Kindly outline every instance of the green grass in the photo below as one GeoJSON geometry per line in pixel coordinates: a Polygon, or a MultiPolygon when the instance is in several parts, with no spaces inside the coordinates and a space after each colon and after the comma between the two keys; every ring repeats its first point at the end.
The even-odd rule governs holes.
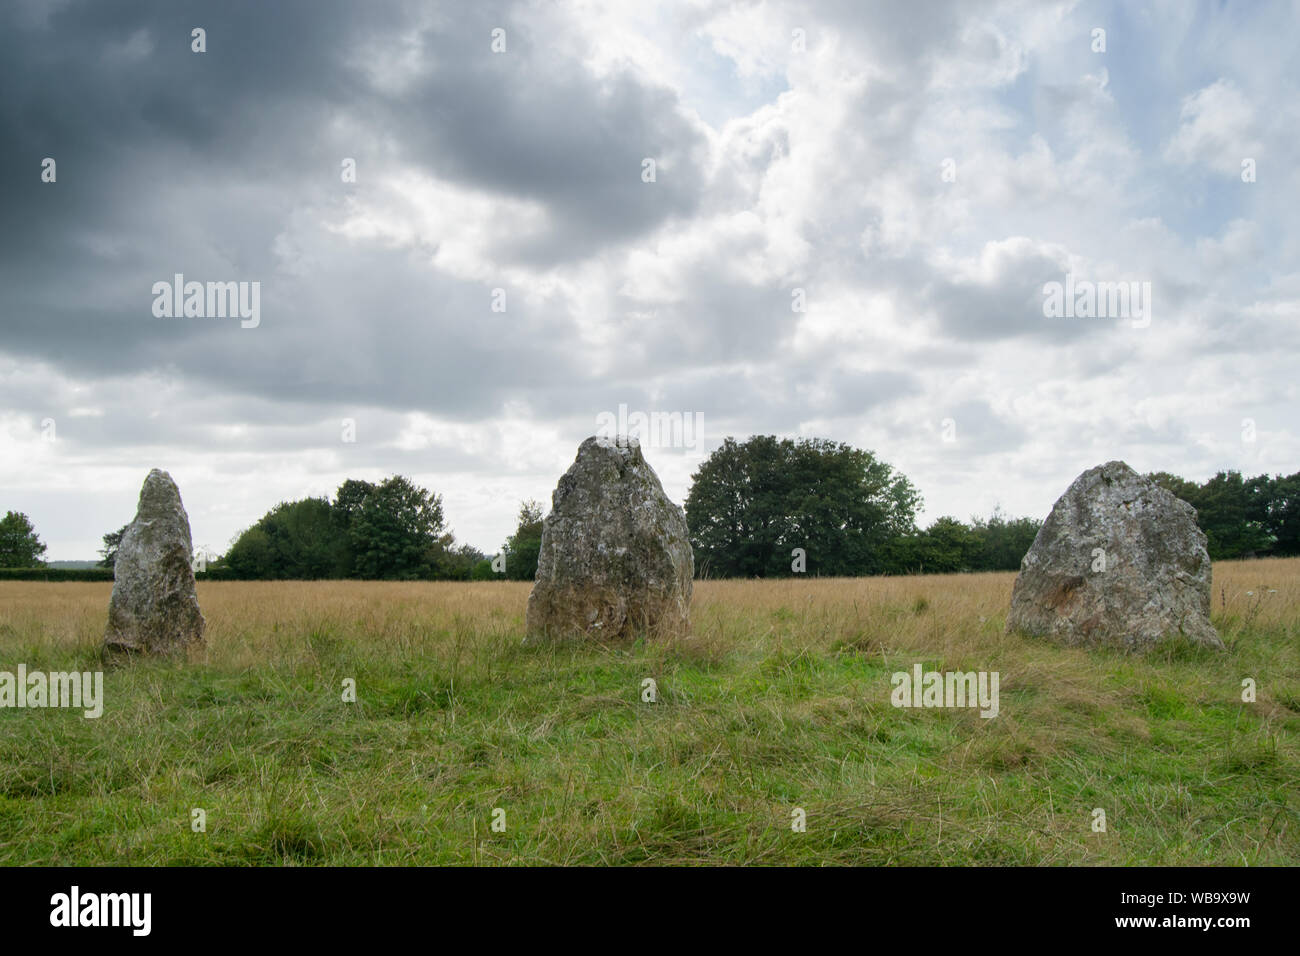
{"type": "MultiPolygon", "coordinates": [[[[1001,618],[956,623],[944,649],[923,648],[937,600],[908,596],[834,618],[782,605],[773,611],[719,604],[704,608],[701,639],[668,646],[523,645],[516,615],[484,613],[458,627],[379,636],[360,614],[262,630],[255,664],[232,652],[187,662],[136,662],[105,674],[106,708],[98,721],[65,710],[0,710],[0,862],[7,865],[626,864],[1295,864],[1300,861],[1300,676],[1296,628],[1235,625],[1227,654],[1178,653],[1141,658],[1061,648],[1001,633],[1001,618]],[[918,662],[946,670],[998,670],[1002,677],[1000,716],[984,721],[973,711],[898,709],[890,706],[890,674],[918,662]],[[1240,702],[1241,676],[1260,679],[1261,702],[1240,702]],[[1108,832],[1092,832],[1092,809],[1105,809],[1108,832]],[[356,679],[357,703],[341,701],[344,678],[356,679]],[[646,677],[657,682],[657,702],[640,700],[646,677]],[[795,807],[806,810],[807,832],[790,828],[795,807]],[[206,833],[190,829],[195,808],[206,811],[206,833]],[[505,810],[506,832],[491,830],[493,808],[505,810]]],[[[81,669],[94,666],[93,641],[6,635],[0,668],[81,669]]]]}

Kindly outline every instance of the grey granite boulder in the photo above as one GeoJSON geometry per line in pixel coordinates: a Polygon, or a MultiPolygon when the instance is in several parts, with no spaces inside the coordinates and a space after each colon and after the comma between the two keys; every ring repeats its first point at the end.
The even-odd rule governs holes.
{"type": "Polygon", "coordinates": [[[136,653],[165,655],[202,642],[205,623],[199,608],[191,562],[192,548],[190,525],[176,485],[168,473],[155,469],[148,474],[141,491],[137,513],[121,539],[114,566],[114,582],[104,643],[104,654],[110,657],[136,653]]]}
{"type": "Polygon", "coordinates": [[[1014,586],[1006,630],[1048,637],[1067,645],[1106,646],[1142,651],[1172,637],[1221,648],[1223,644],[1210,622],[1211,564],[1193,507],[1117,460],[1083,472],[1057,501],[1025,557],[1014,586]]]}
{"type": "Polygon", "coordinates": [[[652,637],[682,636],[689,632],[694,560],[683,509],[668,499],[656,474],[646,462],[637,439],[591,438],[581,444],[575,462],[560,480],[553,495],[553,509],[544,521],[537,575],[527,606],[526,627],[529,638],[582,635],[613,639],[642,634],[652,637]]]}

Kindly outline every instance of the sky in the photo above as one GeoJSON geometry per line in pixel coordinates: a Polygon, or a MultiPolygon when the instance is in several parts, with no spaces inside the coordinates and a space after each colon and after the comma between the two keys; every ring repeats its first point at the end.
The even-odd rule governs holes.
{"type": "Polygon", "coordinates": [[[1078,473],[1112,458],[1202,481],[1221,469],[1273,474],[1300,471],[1296,415],[1300,345],[1300,69],[1300,7],[1292,3],[849,2],[507,3],[15,0],[0,7],[0,506],[29,515],[54,561],[95,558],[103,534],[130,521],[147,471],[163,467],[178,481],[198,546],[218,553],[277,502],[333,492],[344,479],[403,474],[439,494],[455,538],[493,554],[513,529],[521,499],[544,500],[603,416],[679,413],[700,432],[643,430],[641,445],[672,499],[683,502],[693,473],[726,436],[822,437],[868,449],[910,478],[925,499],[920,521],[1005,512],[1042,517],[1078,473]],[[241,315],[159,315],[177,273],[188,283],[247,283],[241,315]],[[1125,317],[1105,294],[1072,315],[1050,314],[1048,288],[1125,283],[1145,309],[1125,317]]]}

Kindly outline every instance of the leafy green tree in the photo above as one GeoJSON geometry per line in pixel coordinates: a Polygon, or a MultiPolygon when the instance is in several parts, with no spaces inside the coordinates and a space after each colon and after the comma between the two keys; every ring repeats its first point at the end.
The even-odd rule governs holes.
{"type": "Polygon", "coordinates": [[[0,522],[0,568],[35,568],[42,567],[44,563],[42,558],[48,547],[41,542],[31,522],[25,514],[9,511],[0,522]]]}
{"type": "Polygon", "coordinates": [[[1194,499],[1198,497],[1200,486],[1193,482],[1167,472],[1154,472],[1146,476],[1157,484],[1176,496],[1196,506],[1194,499]]]}
{"type": "Polygon", "coordinates": [[[346,528],[368,495],[376,489],[376,485],[368,481],[353,479],[347,479],[341,484],[336,493],[334,505],[336,515],[342,526],[346,528]]]}
{"type": "Polygon", "coordinates": [[[352,548],[354,574],[361,578],[414,579],[431,576],[445,547],[441,498],[414,484],[403,476],[394,475],[372,489],[354,508],[349,527],[349,537],[352,548]]]}
{"type": "Polygon", "coordinates": [[[236,539],[220,564],[221,573],[230,577],[264,579],[366,578],[467,580],[485,555],[468,545],[456,545],[452,534],[444,529],[441,499],[400,476],[393,476],[379,484],[349,479],[340,486],[335,501],[322,497],[280,503],[236,539]]]}
{"type": "Polygon", "coordinates": [[[1273,541],[1269,553],[1281,556],[1291,556],[1300,555],[1300,471],[1290,476],[1278,476],[1268,481],[1267,500],[1263,509],[1263,523],[1266,532],[1273,541]]]}
{"type": "Polygon", "coordinates": [[[452,546],[453,536],[449,534],[443,536],[445,543],[435,563],[434,577],[443,580],[471,580],[474,570],[486,557],[482,552],[468,544],[452,546]]]}
{"type": "Polygon", "coordinates": [[[1263,527],[1264,507],[1259,498],[1258,483],[1246,483],[1240,472],[1227,471],[1218,473],[1201,487],[1198,503],[1193,501],[1208,539],[1207,547],[1212,559],[1234,559],[1266,552],[1272,542],[1263,527]]]}
{"type": "Polygon", "coordinates": [[[225,557],[225,564],[236,577],[243,579],[270,579],[276,577],[276,561],[270,535],[258,523],[240,534],[232,544],[225,557]]]}
{"type": "Polygon", "coordinates": [[[1207,550],[1212,560],[1227,560],[1268,553],[1274,541],[1267,529],[1270,493],[1268,478],[1245,480],[1240,472],[1228,470],[1218,473],[1202,485],[1164,473],[1156,473],[1149,476],[1167,490],[1191,504],[1196,510],[1198,524],[1207,536],[1207,550]]]}
{"type": "Polygon", "coordinates": [[[521,503],[518,515],[517,530],[506,543],[503,549],[505,556],[505,577],[511,580],[535,580],[540,551],[543,522],[543,507],[540,502],[531,499],[521,503]]]}
{"type": "Polygon", "coordinates": [[[1040,520],[1028,517],[1010,518],[996,507],[988,519],[976,518],[972,519],[972,532],[979,543],[979,552],[972,568],[983,571],[1019,570],[1024,556],[1032,545],[1042,524],[1040,520]]]}
{"type": "Polygon", "coordinates": [[[226,558],[226,564],[242,576],[266,579],[317,579],[343,576],[347,571],[347,540],[333,519],[331,504],[327,498],[319,497],[278,504],[235,542],[226,558]]]}
{"type": "Polygon", "coordinates": [[[937,519],[926,529],[925,536],[928,542],[928,552],[924,570],[933,573],[947,573],[973,570],[977,567],[981,550],[981,541],[972,528],[954,517],[944,516],[937,519]]]}
{"type": "Polygon", "coordinates": [[[100,551],[101,559],[98,563],[98,567],[114,569],[116,556],[123,536],[129,525],[125,525],[116,531],[107,533],[102,536],[104,546],[100,551]]]}
{"type": "Polygon", "coordinates": [[[912,533],[920,496],[908,480],[869,452],[824,439],[779,439],[774,436],[754,436],[742,443],[728,437],[697,470],[685,505],[698,571],[702,576],[775,576],[791,574],[792,549],[804,548],[807,573],[827,575],[876,574],[888,568],[887,544],[897,536],[912,533]]]}
{"type": "Polygon", "coordinates": [[[951,516],[941,516],[924,530],[898,536],[891,540],[885,548],[885,573],[904,574],[949,573],[978,570],[981,556],[981,539],[971,527],[951,516]]]}

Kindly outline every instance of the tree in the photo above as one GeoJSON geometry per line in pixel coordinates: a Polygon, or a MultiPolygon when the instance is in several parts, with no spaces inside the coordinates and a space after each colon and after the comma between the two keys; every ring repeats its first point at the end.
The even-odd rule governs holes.
{"type": "Polygon", "coordinates": [[[31,522],[25,514],[9,511],[0,522],[0,568],[35,568],[42,567],[44,563],[42,558],[48,547],[40,541],[31,522]]]}
{"type": "Polygon", "coordinates": [[[331,504],[326,497],[279,503],[251,528],[240,536],[231,548],[225,563],[240,576],[265,579],[314,579],[344,576],[347,572],[347,539],[333,519],[331,504]]]}
{"type": "Polygon", "coordinates": [[[889,540],[912,532],[921,497],[907,479],[869,452],[824,439],[778,439],[774,436],[753,436],[742,444],[729,437],[697,470],[685,507],[698,569],[702,576],[771,576],[792,574],[792,549],[804,548],[807,573],[834,575],[875,574],[887,569],[889,540]]]}
{"type": "Polygon", "coordinates": [[[982,542],[973,529],[954,517],[944,516],[937,519],[926,529],[925,536],[927,545],[924,557],[924,570],[933,573],[947,573],[974,570],[979,562],[982,542]]]}
{"type": "Polygon", "coordinates": [[[355,507],[351,516],[349,537],[352,548],[354,575],[365,578],[414,579],[431,576],[448,542],[444,539],[442,498],[414,484],[405,477],[394,475],[372,489],[355,507]]]}
{"type": "Polygon", "coordinates": [[[1192,503],[1197,507],[1202,527],[1207,536],[1207,547],[1211,558],[1215,560],[1248,557],[1267,551],[1271,542],[1262,525],[1264,513],[1257,483],[1247,484],[1240,472],[1228,471],[1218,473],[1201,487],[1198,501],[1192,503]]]}
{"type": "Polygon", "coordinates": [[[1265,530],[1272,540],[1270,553],[1281,556],[1291,556],[1300,555],[1300,471],[1290,476],[1278,476],[1268,481],[1267,501],[1263,509],[1263,522],[1265,530]]]}
{"type": "Polygon", "coordinates": [[[398,475],[379,484],[349,479],[340,486],[335,500],[319,497],[279,503],[251,527],[240,534],[221,563],[221,570],[236,578],[269,579],[308,579],[353,577],[403,579],[469,579],[474,567],[485,556],[468,545],[455,545],[453,534],[443,528],[441,499],[398,475]]]}
{"type": "MultiPolygon", "coordinates": [[[[471,580],[476,568],[487,559],[482,552],[468,544],[453,547],[449,546],[443,549],[440,560],[436,564],[434,576],[439,579],[452,580],[471,580]]],[[[453,537],[449,534],[444,537],[450,542],[453,537]]]]}
{"type": "Polygon", "coordinates": [[[540,552],[543,522],[543,505],[534,499],[521,502],[516,531],[505,544],[503,550],[505,557],[505,577],[512,580],[535,580],[540,552]]]}
{"type": "Polygon", "coordinates": [[[276,563],[270,535],[261,527],[259,523],[241,533],[233,543],[225,557],[225,564],[236,577],[243,579],[269,579],[275,577],[276,563]]]}
{"type": "Polygon", "coordinates": [[[353,517],[357,512],[367,496],[375,490],[376,485],[368,481],[352,479],[347,479],[341,484],[336,493],[334,505],[337,517],[343,526],[347,527],[353,517]]]}
{"type": "Polygon", "coordinates": [[[1032,545],[1042,524],[1041,520],[1027,517],[1009,518],[997,506],[988,519],[972,518],[972,532],[979,543],[979,553],[975,560],[974,569],[984,571],[1019,570],[1024,556],[1032,545]]]}
{"type": "Polygon", "coordinates": [[[104,547],[100,549],[101,559],[98,563],[99,567],[110,569],[114,569],[116,556],[122,539],[129,525],[124,525],[115,532],[106,533],[102,537],[104,547]]]}
{"type": "Polygon", "coordinates": [[[1189,503],[1196,509],[1198,526],[1206,533],[1208,555],[1213,560],[1227,560],[1267,553],[1273,544],[1273,539],[1266,527],[1268,521],[1270,485],[1266,477],[1245,480],[1239,471],[1222,471],[1201,485],[1164,473],[1156,473],[1149,476],[1158,484],[1189,503]]]}

